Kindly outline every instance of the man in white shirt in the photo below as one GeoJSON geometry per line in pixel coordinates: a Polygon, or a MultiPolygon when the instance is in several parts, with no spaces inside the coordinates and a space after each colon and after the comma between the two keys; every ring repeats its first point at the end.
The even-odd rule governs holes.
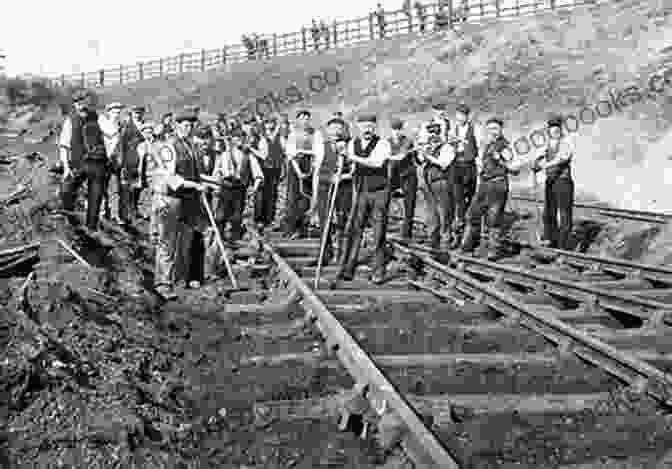
{"type": "Polygon", "coordinates": [[[372,282],[379,284],[385,281],[385,252],[386,236],[391,190],[388,163],[391,147],[387,140],[377,135],[377,119],[375,115],[362,115],[357,120],[361,136],[350,141],[346,154],[348,159],[355,164],[355,207],[347,236],[337,280],[353,280],[363,233],[370,218],[374,229],[375,263],[372,282]]]}
{"type": "Polygon", "coordinates": [[[110,203],[110,192],[114,193],[119,191],[119,186],[118,171],[114,167],[114,163],[118,149],[117,147],[121,132],[122,125],[121,118],[121,114],[124,108],[123,104],[116,102],[106,105],[106,115],[101,115],[99,119],[99,124],[102,131],[108,156],[110,163],[110,169],[106,182],[104,191],[103,216],[108,219],[118,219],[118,197],[116,200],[114,214],[110,203]],[[110,183],[114,176],[114,189],[110,189],[110,183]]]}
{"type": "Polygon", "coordinates": [[[431,123],[425,126],[426,140],[419,145],[418,152],[418,174],[423,195],[428,207],[428,222],[430,233],[430,241],[432,249],[448,249],[453,241],[453,235],[451,231],[454,211],[454,202],[451,184],[451,166],[455,157],[454,148],[441,137],[441,126],[437,123],[431,123]]]}
{"type": "Polygon", "coordinates": [[[310,125],[311,113],[306,110],[300,110],[296,116],[296,124],[288,136],[286,146],[286,154],[288,159],[287,204],[286,235],[292,238],[305,237],[308,223],[306,215],[309,208],[311,195],[315,189],[312,177],[316,161],[323,159],[324,145],[321,133],[310,125]]]}
{"type": "Polygon", "coordinates": [[[543,244],[555,248],[566,250],[570,249],[570,238],[573,220],[574,184],[571,173],[571,164],[574,154],[574,147],[572,143],[563,133],[563,119],[559,116],[554,116],[547,121],[549,140],[541,155],[537,158],[533,167],[534,177],[538,171],[546,170],[546,177],[544,207],[544,237],[543,244]]]}

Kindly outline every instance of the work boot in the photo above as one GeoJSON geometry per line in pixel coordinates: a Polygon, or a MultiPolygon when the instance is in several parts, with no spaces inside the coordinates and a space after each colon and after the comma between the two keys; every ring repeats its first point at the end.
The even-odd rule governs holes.
{"type": "Polygon", "coordinates": [[[166,285],[159,285],[161,286],[157,286],[155,290],[157,294],[158,294],[166,300],[173,300],[177,298],[178,296],[175,292],[170,286],[166,285]]]}
{"type": "Polygon", "coordinates": [[[470,253],[474,251],[479,242],[480,234],[477,229],[472,225],[468,225],[461,240],[460,249],[461,253],[470,253]]]}
{"type": "Polygon", "coordinates": [[[188,285],[190,289],[198,289],[201,287],[201,283],[200,282],[196,280],[191,280],[188,285]]]}

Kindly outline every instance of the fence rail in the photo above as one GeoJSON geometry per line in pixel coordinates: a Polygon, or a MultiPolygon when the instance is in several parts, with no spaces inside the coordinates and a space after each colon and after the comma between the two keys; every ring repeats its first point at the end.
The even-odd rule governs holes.
{"type": "Polygon", "coordinates": [[[311,52],[319,52],[329,48],[345,47],[372,40],[453,28],[456,24],[471,22],[499,21],[556,10],[595,4],[597,0],[442,0],[437,3],[427,4],[420,9],[388,11],[382,15],[382,22],[374,12],[364,17],[331,23],[325,31],[316,36],[310,27],[305,27],[297,32],[280,34],[260,35],[256,42],[256,49],[239,44],[214,49],[183,53],[179,55],[94,71],[51,78],[50,82],[54,87],[72,85],[91,88],[126,84],[150,78],[210,70],[229,64],[239,63],[251,60],[267,60],[272,57],[305,54],[311,52]]]}

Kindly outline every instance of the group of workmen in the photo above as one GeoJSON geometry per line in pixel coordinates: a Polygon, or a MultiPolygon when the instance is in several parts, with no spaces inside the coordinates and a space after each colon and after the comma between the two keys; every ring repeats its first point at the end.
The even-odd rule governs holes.
{"type": "MultiPolygon", "coordinates": [[[[309,237],[312,227],[318,227],[324,241],[317,264],[339,263],[336,282],[354,278],[364,231],[369,224],[373,230],[373,265],[371,282],[385,282],[387,258],[386,240],[391,199],[400,197],[403,207],[401,239],[412,241],[417,192],[421,192],[426,205],[429,243],[434,250],[456,249],[471,253],[484,237],[489,260],[501,257],[502,218],[509,194],[509,175],[521,172],[508,140],[503,135],[504,121],[495,117],[488,119],[483,130],[473,121],[468,106],[458,105],[453,115],[442,102],[432,103],[433,118],[423,125],[415,139],[406,134],[403,120],[392,118],[390,136],[382,137],[377,115],[358,114],[354,130],[341,113],[334,113],[321,130],[313,124],[310,110],[298,110],[293,126],[286,115],[236,119],[221,113],[214,122],[201,122],[198,108],[163,115],[160,122],[146,121],[144,107],[131,107],[128,118],[122,118],[123,104],[109,103],[103,116],[94,111],[85,92],[75,96],[73,111],[64,121],[60,142],[63,171],[62,200],[65,211],[73,211],[77,194],[84,181],[88,186],[86,223],[90,230],[98,229],[99,215],[114,218],[129,231],[135,229],[140,219],[138,204],[143,189],[151,194],[150,228],[156,250],[154,280],[156,291],[167,299],[175,298],[178,282],[194,288],[221,275],[224,245],[234,248],[244,235],[243,217],[248,197],[253,197],[254,227],[260,231],[281,231],[290,239],[309,237]],[[287,190],[285,219],[276,221],[277,189],[284,178],[287,190]],[[112,215],[109,202],[111,193],[118,193],[118,212],[112,215]]],[[[564,134],[562,117],[548,119],[548,143],[532,166],[532,172],[546,171],[545,245],[567,249],[572,222],[573,186],[570,166],[574,148],[564,134]]]]}

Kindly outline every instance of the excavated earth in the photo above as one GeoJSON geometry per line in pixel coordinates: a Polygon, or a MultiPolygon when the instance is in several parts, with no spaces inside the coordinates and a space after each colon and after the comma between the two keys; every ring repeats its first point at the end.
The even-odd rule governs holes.
{"type": "MultiPolygon", "coordinates": [[[[3,144],[1,154],[19,157],[0,175],[0,200],[12,192],[20,182],[32,181],[32,192],[17,203],[2,209],[2,248],[40,240],[39,262],[32,266],[34,273],[26,282],[28,272],[10,272],[0,280],[0,467],[14,468],[34,467],[111,468],[231,468],[404,467],[402,457],[386,457],[378,444],[338,430],[333,412],[323,419],[278,419],[264,410],[264,402],[322,397],[336,393],[354,384],[341,369],[316,362],[250,366],[241,363],[250,356],[311,352],[321,349],[319,335],[303,327],[298,309],[268,315],[228,305],[255,305],[282,297],[268,278],[254,276],[241,253],[237,270],[244,291],[233,292],[225,279],[197,291],[180,289],[181,301],[162,304],[146,286],[151,284],[152,254],[145,222],[136,233],[126,233],[107,225],[99,237],[71,226],[57,212],[57,178],[48,171],[55,153],[53,142],[41,142],[40,135],[3,144]],[[64,250],[56,240],[64,241],[92,265],[85,267],[64,250]]],[[[642,411],[625,411],[612,401],[609,406],[575,414],[539,417],[504,414],[497,420],[469,416],[439,435],[469,467],[576,467],[604,456],[604,467],[651,467],[672,443],[670,423],[644,404],[642,411]],[[650,455],[619,466],[618,461],[634,454],[650,455]]],[[[448,314],[453,322],[477,323],[477,316],[439,304],[426,305],[410,302],[381,306],[353,295],[350,302],[364,306],[365,313],[342,315],[346,327],[357,327],[357,339],[372,354],[419,353],[443,344],[442,352],[534,352],[548,349],[541,338],[525,333],[513,344],[508,337],[461,334],[448,339],[442,323],[448,314]],[[413,333],[434,324],[422,337],[413,333]]],[[[418,372],[410,366],[387,372],[403,391],[426,396],[454,388],[457,393],[508,392],[544,392],[539,383],[552,383],[554,392],[587,393],[617,387],[612,379],[592,369],[573,362],[554,369],[506,369],[494,366],[418,372]]]]}

